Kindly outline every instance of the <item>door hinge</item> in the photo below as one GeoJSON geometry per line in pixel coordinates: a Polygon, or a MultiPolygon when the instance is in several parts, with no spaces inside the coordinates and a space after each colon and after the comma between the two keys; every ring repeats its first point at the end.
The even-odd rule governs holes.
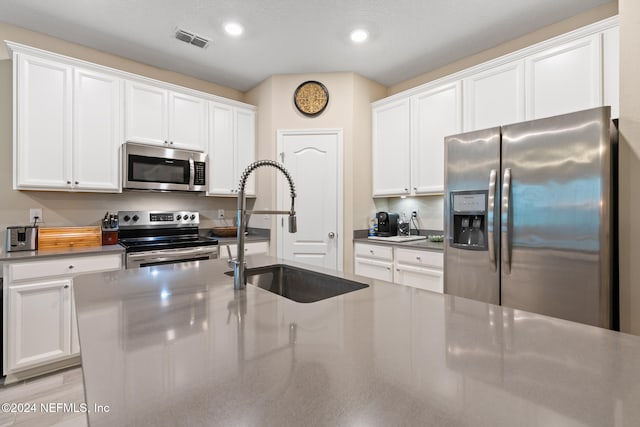
{"type": "Polygon", "coordinates": [[[281,163],[284,163],[285,153],[283,152],[280,153],[281,163]]]}
{"type": "Polygon", "coordinates": [[[284,219],[285,218],[281,217],[281,227],[284,227],[284,219]]]}

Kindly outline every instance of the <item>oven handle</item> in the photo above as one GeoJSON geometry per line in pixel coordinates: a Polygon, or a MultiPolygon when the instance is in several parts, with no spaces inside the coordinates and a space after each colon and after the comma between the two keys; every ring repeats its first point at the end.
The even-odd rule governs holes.
{"type": "Polygon", "coordinates": [[[189,256],[196,254],[199,255],[204,255],[217,254],[217,248],[211,249],[204,249],[199,247],[194,249],[170,251],[160,251],[144,252],[129,254],[127,256],[128,259],[133,261],[143,259],[157,259],[162,258],[163,260],[168,259],[174,259],[178,257],[189,256]]]}

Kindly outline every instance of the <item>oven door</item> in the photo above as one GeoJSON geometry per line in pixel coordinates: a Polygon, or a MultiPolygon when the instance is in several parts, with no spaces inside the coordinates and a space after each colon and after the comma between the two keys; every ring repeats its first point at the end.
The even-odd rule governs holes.
{"type": "Polygon", "coordinates": [[[216,259],[218,254],[217,247],[213,246],[196,247],[179,249],[171,249],[129,253],[126,256],[126,267],[127,269],[158,265],[179,263],[184,262],[213,259],[216,259]]]}

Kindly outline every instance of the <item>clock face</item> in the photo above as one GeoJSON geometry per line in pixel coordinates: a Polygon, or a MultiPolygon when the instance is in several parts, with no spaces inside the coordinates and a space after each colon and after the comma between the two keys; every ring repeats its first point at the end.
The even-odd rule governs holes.
{"type": "Polygon", "coordinates": [[[299,111],[305,115],[310,116],[316,116],[323,112],[328,103],[329,97],[328,91],[322,83],[315,81],[307,81],[298,86],[294,94],[294,104],[299,111]]]}

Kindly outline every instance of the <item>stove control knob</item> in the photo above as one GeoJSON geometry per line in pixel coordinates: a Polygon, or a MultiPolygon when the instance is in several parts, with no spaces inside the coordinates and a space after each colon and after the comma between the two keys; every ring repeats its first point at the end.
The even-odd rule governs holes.
{"type": "Polygon", "coordinates": [[[138,220],[140,218],[136,215],[135,214],[132,218],[132,219],[134,222],[138,220]]]}
{"type": "Polygon", "coordinates": [[[182,219],[182,216],[181,215],[177,215],[176,219],[178,220],[178,221],[182,219]]]}
{"type": "Polygon", "coordinates": [[[123,217],[123,218],[125,222],[127,222],[131,219],[130,216],[126,215],[123,217]]]}
{"type": "Polygon", "coordinates": [[[192,214],[190,217],[191,220],[195,220],[196,217],[195,214],[192,214]]]}

